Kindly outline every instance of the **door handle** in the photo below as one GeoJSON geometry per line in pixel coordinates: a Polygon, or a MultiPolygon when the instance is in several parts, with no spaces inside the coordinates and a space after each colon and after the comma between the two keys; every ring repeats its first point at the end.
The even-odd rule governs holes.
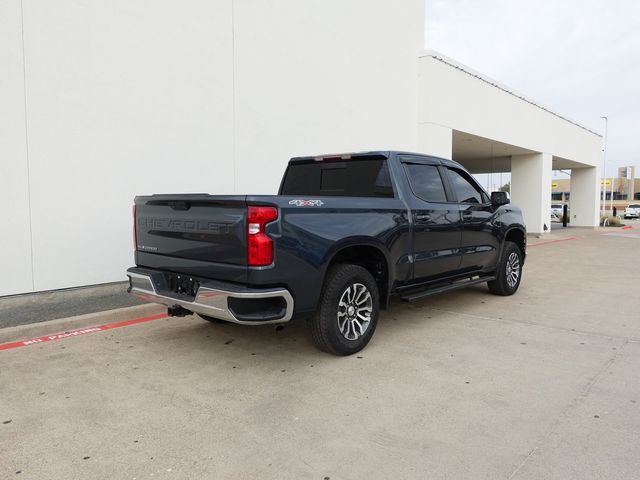
{"type": "Polygon", "coordinates": [[[426,222],[431,220],[431,215],[427,213],[422,213],[424,214],[416,214],[415,216],[415,220],[419,222],[426,222]]]}
{"type": "Polygon", "coordinates": [[[470,211],[463,211],[462,213],[462,217],[464,220],[468,220],[472,218],[472,212],[470,211]]]}

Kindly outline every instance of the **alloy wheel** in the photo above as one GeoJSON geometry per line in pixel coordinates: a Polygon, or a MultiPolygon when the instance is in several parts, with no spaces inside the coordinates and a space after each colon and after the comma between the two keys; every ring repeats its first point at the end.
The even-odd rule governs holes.
{"type": "Polygon", "coordinates": [[[510,288],[514,288],[517,284],[520,274],[520,260],[518,254],[515,252],[511,252],[507,260],[506,265],[506,281],[510,288]]]}
{"type": "Polygon", "coordinates": [[[354,283],[346,288],[341,297],[338,304],[337,321],[339,330],[346,339],[351,341],[356,340],[363,336],[367,330],[371,321],[371,317],[373,310],[373,302],[371,294],[365,285],[358,283],[354,283]]]}

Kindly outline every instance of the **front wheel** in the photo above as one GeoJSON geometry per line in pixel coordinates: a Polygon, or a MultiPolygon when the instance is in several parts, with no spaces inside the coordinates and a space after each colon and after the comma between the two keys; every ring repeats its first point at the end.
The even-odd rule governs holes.
{"type": "Polygon", "coordinates": [[[518,245],[513,242],[505,242],[501,258],[498,263],[496,274],[496,279],[488,282],[488,286],[491,293],[498,295],[507,296],[514,294],[518,289],[522,276],[522,271],[523,255],[518,245]]]}
{"type": "Polygon", "coordinates": [[[379,314],[379,294],[378,287],[372,275],[364,268],[356,265],[346,264],[332,266],[327,274],[318,309],[316,313],[310,320],[310,327],[315,344],[323,351],[342,356],[350,355],[360,351],[368,344],[376,328],[379,314]]]}

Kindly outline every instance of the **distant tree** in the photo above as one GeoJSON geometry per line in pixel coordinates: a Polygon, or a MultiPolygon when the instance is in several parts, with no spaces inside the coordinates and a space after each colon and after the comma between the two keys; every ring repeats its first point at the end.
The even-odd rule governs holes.
{"type": "Polygon", "coordinates": [[[500,187],[499,191],[510,193],[510,181],[500,187]]]}

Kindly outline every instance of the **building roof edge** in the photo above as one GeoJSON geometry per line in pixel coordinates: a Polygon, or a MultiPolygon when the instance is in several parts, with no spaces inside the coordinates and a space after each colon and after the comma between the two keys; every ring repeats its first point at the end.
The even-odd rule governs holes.
{"type": "Polygon", "coordinates": [[[430,57],[464,73],[476,78],[500,90],[563,120],[591,133],[599,137],[604,137],[601,133],[597,132],[566,116],[558,113],[536,101],[535,101],[507,86],[451,58],[444,55],[439,52],[432,49],[425,49],[419,58],[430,57]]]}

